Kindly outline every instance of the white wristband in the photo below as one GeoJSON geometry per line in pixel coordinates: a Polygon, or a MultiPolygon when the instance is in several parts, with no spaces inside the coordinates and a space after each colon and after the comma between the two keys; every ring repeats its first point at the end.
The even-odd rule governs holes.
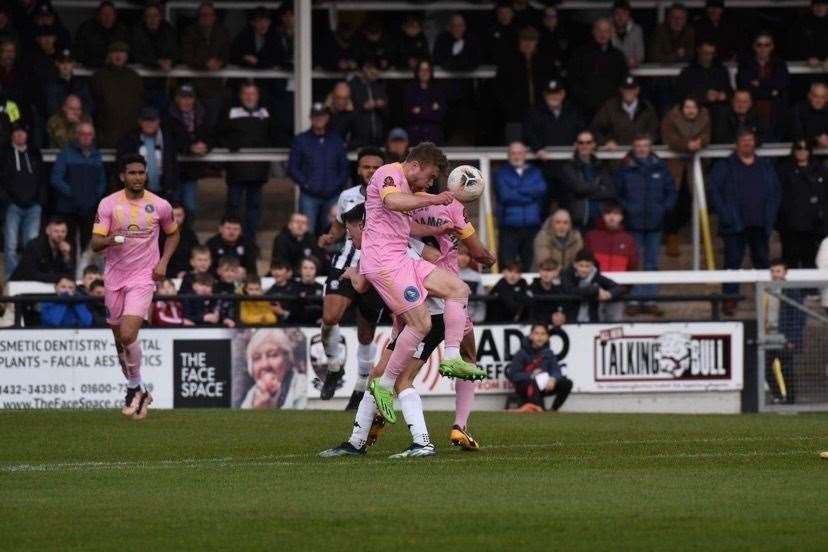
{"type": "Polygon", "coordinates": [[[125,241],[125,237],[122,235],[116,235],[114,238],[114,242],[119,244],[123,244],[125,241]]]}

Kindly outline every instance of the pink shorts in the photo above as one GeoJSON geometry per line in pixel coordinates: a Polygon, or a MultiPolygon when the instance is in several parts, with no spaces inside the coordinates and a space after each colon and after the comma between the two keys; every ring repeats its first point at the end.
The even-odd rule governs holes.
{"type": "Polygon", "coordinates": [[[146,320],[148,318],[153,296],[155,291],[155,284],[140,284],[133,286],[125,286],[116,290],[105,289],[105,304],[107,312],[107,323],[111,325],[119,325],[124,316],[137,316],[146,320]]]}
{"type": "Polygon", "coordinates": [[[437,267],[430,262],[420,259],[414,259],[406,257],[394,267],[364,274],[365,278],[371,283],[391,312],[396,315],[400,315],[423,304],[427,295],[424,284],[424,279],[437,267]]]}

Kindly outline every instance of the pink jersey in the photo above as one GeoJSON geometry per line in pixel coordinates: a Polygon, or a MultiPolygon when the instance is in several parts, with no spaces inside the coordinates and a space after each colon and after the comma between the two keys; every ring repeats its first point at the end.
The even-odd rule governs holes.
{"type": "Polygon", "coordinates": [[[152,273],[160,258],[159,247],[159,231],[162,227],[166,235],[176,231],[177,226],[173,218],[171,205],[164,199],[148,191],[139,199],[131,200],[126,197],[126,193],[122,190],[105,197],[99,204],[92,233],[103,236],[113,235],[123,235],[126,241],[121,245],[112,245],[106,249],[106,263],[104,277],[106,290],[116,290],[128,286],[153,283],[152,273]]]}
{"type": "Polygon", "coordinates": [[[437,236],[441,257],[436,263],[438,267],[448,270],[453,274],[459,275],[458,255],[457,246],[459,240],[466,239],[476,231],[466,215],[464,205],[456,199],[448,206],[442,205],[430,206],[417,209],[411,212],[412,217],[414,221],[425,226],[438,227],[448,224],[452,224],[453,230],[437,236]]]}
{"type": "Polygon", "coordinates": [[[372,273],[398,266],[407,258],[408,239],[410,234],[411,214],[390,210],[383,203],[384,198],[393,192],[411,193],[400,163],[385,164],[374,173],[367,187],[365,204],[366,220],[363,232],[360,262],[360,270],[362,274],[372,273]]]}

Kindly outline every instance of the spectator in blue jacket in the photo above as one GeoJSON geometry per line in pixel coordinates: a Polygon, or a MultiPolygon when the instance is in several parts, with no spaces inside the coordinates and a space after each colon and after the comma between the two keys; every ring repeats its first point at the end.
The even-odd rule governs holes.
{"type": "Polygon", "coordinates": [[[499,222],[500,245],[499,250],[499,262],[502,267],[517,260],[525,267],[533,266],[533,241],[542,223],[541,202],[547,191],[547,184],[540,170],[526,162],[527,148],[522,142],[512,142],[508,149],[508,163],[500,167],[495,176],[495,191],[497,199],[496,215],[499,222]]]}
{"type": "MultiPolygon", "coordinates": [[[[673,209],[677,200],[677,193],[674,181],[666,163],[653,152],[651,138],[647,135],[638,135],[634,140],[632,149],[623,160],[621,166],[615,176],[615,186],[617,195],[625,210],[625,224],[627,229],[633,236],[643,261],[643,269],[649,271],[658,270],[658,261],[665,218],[673,209]]],[[[657,291],[656,285],[651,284],[636,286],[633,295],[654,295],[657,291]]],[[[642,312],[657,314],[662,313],[654,302],[641,307],[642,312]]]]}
{"type": "Polygon", "coordinates": [[[316,235],[322,235],[329,224],[328,219],[331,208],[336,202],[339,194],[344,188],[349,176],[349,170],[344,143],[339,135],[328,128],[330,117],[328,109],[322,103],[314,103],[310,112],[311,128],[295,137],[289,156],[288,169],[289,175],[300,189],[299,211],[307,216],[316,235]]]}
{"type": "MultiPolygon", "coordinates": [[[[710,202],[719,219],[719,233],[724,243],[724,269],[741,269],[746,246],[750,248],[751,259],[755,269],[769,268],[769,240],[781,202],[781,190],[777,174],[770,160],[756,156],[756,135],[751,129],[744,129],[738,134],[734,153],[715,164],[710,174],[710,202]]],[[[723,292],[727,294],[738,294],[739,284],[723,284],[723,292]]],[[[727,302],[722,310],[729,315],[735,312],[736,302],[727,302]]]]}
{"type": "Polygon", "coordinates": [[[91,238],[93,219],[99,200],[103,197],[106,187],[106,174],[102,157],[95,145],[95,129],[90,122],[79,122],[75,129],[75,140],[60,151],[55,161],[51,176],[51,186],[56,190],[55,203],[55,212],[67,220],[69,228],[68,240],[74,247],[78,234],[80,241],[80,253],[85,250],[91,238]]]}
{"type": "MultiPolygon", "coordinates": [[[[87,328],[92,326],[93,318],[86,304],[79,302],[75,303],[63,302],[44,302],[41,306],[41,321],[44,326],[58,328],[87,328]]],[[[70,275],[64,275],[59,277],[55,284],[55,293],[61,297],[73,297],[76,293],[76,284],[70,275]]]]}
{"type": "Polygon", "coordinates": [[[556,396],[551,407],[555,412],[563,405],[571,391],[574,383],[562,374],[554,352],[550,349],[550,329],[544,324],[534,324],[523,348],[516,353],[506,370],[506,376],[513,384],[518,395],[522,402],[521,410],[532,411],[541,411],[545,409],[543,398],[552,395],[556,396]]]}

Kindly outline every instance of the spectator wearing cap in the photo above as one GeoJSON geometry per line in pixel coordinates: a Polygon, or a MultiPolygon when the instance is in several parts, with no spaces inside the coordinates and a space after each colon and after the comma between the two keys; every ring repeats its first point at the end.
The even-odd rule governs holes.
{"type": "Polygon", "coordinates": [[[791,133],[794,140],[803,140],[821,147],[828,147],[828,87],[823,82],[812,83],[806,100],[798,104],[793,110],[791,133]]]}
{"type": "Polygon", "coordinates": [[[317,103],[312,106],[310,117],[310,129],[296,136],[290,151],[287,172],[299,189],[299,212],[307,216],[312,232],[321,236],[328,225],[328,216],[340,193],[346,185],[349,175],[349,169],[343,142],[339,135],[329,129],[330,116],[323,104],[317,103]]]}
{"type": "Polygon", "coordinates": [[[8,279],[18,264],[18,247],[37,237],[39,233],[42,207],[46,201],[48,172],[44,166],[40,150],[29,145],[27,128],[22,124],[12,125],[11,144],[0,152],[0,204],[5,205],[4,248],[5,258],[5,278],[8,279]]]}
{"type": "MultiPolygon", "coordinates": [[[[155,68],[165,71],[170,71],[175,64],[179,62],[180,58],[177,33],[174,27],[165,19],[161,6],[156,0],[152,0],[144,9],[141,21],[133,27],[130,40],[130,49],[132,61],[149,68],[155,68]]],[[[146,95],[150,102],[159,109],[163,109],[166,105],[168,98],[166,92],[166,79],[144,79],[146,95]]]]}
{"type": "MultiPolygon", "coordinates": [[[[179,154],[193,156],[204,156],[212,149],[215,139],[212,129],[206,125],[205,116],[205,109],[195,97],[195,91],[192,85],[184,83],[177,88],[173,101],[168,107],[166,115],[167,125],[176,137],[179,154]]],[[[179,164],[179,186],[174,198],[182,203],[188,215],[187,220],[191,221],[196,218],[198,210],[198,188],[199,180],[203,175],[205,168],[204,163],[188,162],[179,164]]]]}
{"type": "Polygon", "coordinates": [[[391,43],[386,33],[381,20],[372,19],[363,26],[354,41],[354,53],[358,63],[366,59],[373,59],[377,64],[380,70],[386,70],[392,67],[394,53],[391,43]]]}
{"type": "MultiPolygon", "coordinates": [[[[190,68],[203,71],[217,71],[223,68],[228,61],[230,55],[231,43],[230,35],[223,25],[218,23],[216,10],[212,2],[204,1],[199,5],[197,22],[185,29],[181,36],[181,53],[182,61],[190,68]]],[[[213,78],[195,79],[192,83],[202,103],[205,107],[207,124],[213,129],[219,118],[223,102],[224,85],[222,79],[213,78]]]]}
{"type": "Polygon", "coordinates": [[[441,146],[444,142],[443,122],[446,112],[446,96],[440,83],[433,79],[433,66],[429,60],[420,60],[414,70],[414,80],[406,85],[403,98],[403,107],[406,118],[408,134],[414,146],[422,142],[432,142],[441,146]]]}
{"type": "Polygon", "coordinates": [[[58,52],[54,59],[56,74],[54,78],[45,84],[46,104],[45,116],[50,117],[60,110],[66,98],[70,95],[74,95],[81,99],[84,111],[90,114],[94,114],[94,107],[87,80],[74,74],[75,62],[70,50],[66,49],[58,52]]]}
{"type": "Polygon", "coordinates": [[[360,147],[368,145],[379,146],[384,135],[384,120],[387,114],[388,100],[385,82],[381,80],[381,71],[374,59],[366,59],[361,64],[361,71],[353,75],[348,81],[351,88],[352,98],[358,115],[353,140],[353,144],[360,147]]]}
{"type": "Polygon", "coordinates": [[[796,53],[798,59],[805,59],[810,67],[828,66],[828,0],[812,0],[809,11],[801,17],[796,26],[797,36],[797,42],[799,49],[796,53]]]}
{"type": "Polygon", "coordinates": [[[468,31],[466,21],[462,14],[454,13],[450,17],[446,30],[442,31],[437,37],[434,46],[433,58],[434,64],[450,71],[470,71],[476,69],[480,64],[482,57],[481,47],[476,37],[468,31]]]}
{"type": "Polygon", "coordinates": [[[508,1],[502,0],[496,3],[493,16],[483,37],[484,53],[484,61],[491,64],[500,65],[503,54],[514,51],[517,46],[517,38],[518,30],[514,22],[514,11],[511,5],[508,1]]]}
{"type": "Polygon", "coordinates": [[[422,59],[430,59],[431,55],[428,42],[423,31],[421,19],[410,13],[403,21],[401,28],[402,34],[398,37],[397,50],[397,57],[395,63],[396,67],[400,69],[413,69],[418,61],[422,59]]]}
{"type": "Polygon", "coordinates": [[[572,159],[563,163],[560,173],[560,202],[569,212],[576,227],[584,230],[591,227],[600,214],[600,206],[601,202],[615,197],[615,189],[606,163],[595,156],[596,142],[594,134],[588,130],[583,130],[578,133],[574,142],[574,153],[572,159]]]}
{"type": "Polygon", "coordinates": [[[240,66],[259,69],[266,69],[274,67],[280,61],[277,57],[280,51],[275,31],[272,27],[272,19],[269,10],[260,6],[251,12],[248,19],[248,25],[237,34],[233,41],[231,48],[231,61],[240,66]]]}
{"type": "Polygon", "coordinates": [[[697,42],[695,58],[690,64],[683,68],[676,81],[675,88],[675,93],[678,98],[695,97],[700,101],[701,105],[708,109],[712,121],[724,115],[727,110],[728,104],[733,94],[730,75],[727,69],[717,57],[717,48],[712,41],[706,39],[697,42]]]}
{"type": "Polygon", "coordinates": [[[538,51],[541,59],[553,61],[559,73],[563,73],[568,62],[571,44],[570,39],[565,30],[559,23],[559,14],[556,6],[547,6],[543,12],[542,24],[539,28],[539,38],[538,51]]]}
{"type": "Polygon", "coordinates": [[[642,28],[632,19],[632,9],[628,0],[618,0],[614,2],[611,17],[613,23],[611,44],[624,54],[629,68],[638,67],[645,59],[645,47],[642,28]]]}
{"type": "Polygon", "coordinates": [[[775,54],[775,44],[773,36],[767,32],[760,32],[753,41],[753,54],[740,59],[736,77],[737,87],[750,91],[760,120],[764,127],[769,133],[771,137],[778,137],[783,130],[787,114],[788,95],[790,84],[790,76],[785,60],[775,54]]]}
{"type": "Polygon", "coordinates": [[[348,150],[357,148],[353,143],[357,117],[351,97],[351,91],[350,86],[347,81],[340,81],[335,84],[333,88],[326,98],[325,105],[330,114],[330,128],[341,137],[348,150]]]}
{"type": "Polygon", "coordinates": [[[578,110],[567,99],[567,93],[562,81],[558,79],[549,80],[543,92],[543,103],[536,106],[530,110],[524,121],[524,135],[528,146],[541,160],[548,160],[548,154],[543,150],[547,147],[554,147],[569,146],[573,144],[579,131],[583,129],[585,125],[582,117],[578,110]]]}
{"type": "Polygon", "coordinates": [[[516,260],[526,267],[532,266],[533,258],[532,240],[539,230],[541,222],[541,201],[547,194],[547,184],[540,170],[526,162],[527,147],[522,142],[512,142],[508,149],[508,162],[500,167],[495,175],[496,215],[499,225],[499,250],[501,267],[516,260]]]}
{"type": "Polygon", "coordinates": [[[394,127],[389,133],[385,145],[385,151],[386,159],[390,162],[401,162],[405,160],[409,152],[410,142],[408,134],[406,130],[399,127],[394,127]]]}
{"type": "MultiPolygon", "coordinates": [[[[261,104],[261,98],[258,86],[250,80],[239,86],[238,100],[227,112],[223,120],[223,125],[219,133],[219,142],[232,151],[237,151],[242,148],[268,148],[277,144],[275,123],[268,109],[261,104]]],[[[262,188],[269,178],[270,166],[268,162],[239,163],[227,163],[226,172],[228,190],[226,214],[240,215],[242,194],[246,195],[244,233],[250,240],[255,239],[262,201],[262,188]]]]}
{"type": "Polygon", "coordinates": [[[62,149],[75,139],[75,131],[77,124],[82,122],[91,123],[92,119],[88,114],[84,112],[82,102],[79,96],[72,94],[66,97],[60,110],[51,116],[47,122],[47,128],[50,145],[55,148],[62,149]]]}
{"type": "Polygon", "coordinates": [[[605,18],[600,18],[593,23],[591,41],[577,50],[573,55],[570,61],[568,71],[568,77],[573,98],[577,98],[585,112],[591,117],[607,100],[613,97],[613,92],[622,84],[628,72],[625,55],[611,44],[612,28],[611,22],[605,18]]]}
{"type": "Polygon", "coordinates": [[[724,0],[706,0],[704,11],[694,24],[695,37],[697,45],[703,42],[709,43],[715,46],[720,60],[732,60],[743,47],[744,38],[742,29],[738,22],[734,21],[732,15],[724,13],[725,9],[724,0]]]}
{"type": "Polygon", "coordinates": [[[693,29],[688,23],[688,13],[684,5],[680,3],[674,3],[669,7],[665,21],[657,26],[653,35],[652,42],[648,59],[655,63],[675,63],[688,62],[693,56],[695,44],[695,33],[693,29]]]}
{"type": "Polygon", "coordinates": [[[766,137],[763,125],[753,104],[751,93],[747,90],[737,89],[732,96],[729,107],[722,116],[713,119],[713,144],[725,144],[734,143],[739,130],[748,129],[752,130],[760,142],[766,137]]]}
{"type": "Polygon", "coordinates": [[[174,198],[178,190],[178,180],[179,176],[177,158],[178,150],[177,137],[167,124],[162,127],[159,111],[154,107],[148,106],[141,109],[138,116],[137,127],[130,130],[118,140],[116,154],[117,158],[130,154],[137,154],[142,156],[146,162],[147,183],[146,187],[149,191],[167,198],[174,198]]]}
{"type": "Polygon", "coordinates": [[[94,73],[90,81],[90,90],[96,107],[95,120],[98,133],[98,143],[100,147],[114,147],[121,136],[131,129],[144,102],[143,83],[137,72],[127,66],[129,47],[125,42],[115,42],[109,45],[106,66],[94,73]]]}
{"type": "Polygon", "coordinates": [[[636,135],[647,134],[655,140],[658,136],[659,120],[655,108],[646,100],[640,98],[640,86],[637,80],[632,76],[627,76],[619,89],[619,95],[606,101],[594,118],[591,125],[600,144],[608,149],[615,149],[619,146],[631,145],[636,135]]]}
{"type": "Polygon", "coordinates": [[[119,20],[117,11],[112,2],[106,0],[99,4],[95,17],[82,23],[78,29],[73,47],[73,53],[77,61],[87,66],[94,67],[102,67],[108,60],[110,51],[109,47],[114,43],[118,42],[126,44],[129,40],[129,32],[126,26],[119,20]]]}

